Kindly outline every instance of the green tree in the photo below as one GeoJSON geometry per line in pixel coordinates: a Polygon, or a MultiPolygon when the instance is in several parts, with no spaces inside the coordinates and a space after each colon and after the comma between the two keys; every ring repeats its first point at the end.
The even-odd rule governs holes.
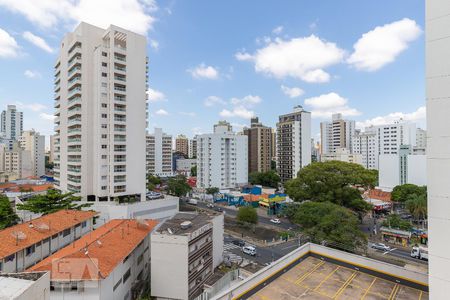
{"type": "Polygon", "coordinates": [[[411,214],[414,218],[415,220],[419,222],[424,221],[427,219],[427,198],[426,194],[418,195],[413,193],[405,203],[406,207],[411,214]]]}
{"type": "Polygon", "coordinates": [[[197,165],[193,165],[195,166],[191,167],[191,172],[190,170],[191,176],[192,176],[196,177],[197,175],[197,165]]]}
{"type": "Polygon", "coordinates": [[[148,174],[147,177],[147,189],[150,191],[152,191],[156,189],[156,186],[161,184],[162,182],[161,178],[157,176],[151,175],[153,174],[148,174]]]}
{"type": "Polygon", "coordinates": [[[255,208],[254,208],[250,206],[241,206],[238,211],[237,216],[237,221],[242,224],[257,224],[258,220],[258,216],[255,208]]]}
{"type": "Polygon", "coordinates": [[[168,182],[168,193],[172,195],[174,195],[178,197],[186,195],[191,189],[186,180],[186,177],[182,175],[177,176],[169,179],[168,182]]]}
{"type": "Polygon", "coordinates": [[[271,170],[276,171],[276,161],[272,160],[271,161],[271,170]]]}
{"type": "Polygon", "coordinates": [[[377,182],[377,172],[372,170],[368,170],[358,164],[335,161],[328,161],[326,162],[319,162],[313,163],[301,169],[298,173],[296,178],[286,182],[285,187],[287,194],[296,201],[303,201],[308,200],[318,202],[324,202],[328,201],[335,204],[349,208],[358,213],[360,218],[371,208],[371,205],[364,201],[359,188],[367,189],[374,187],[377,182]]]}
{"type": "Polygon", "coordinates": [[[403,203],[410,199],[413,195],[422,196],[423,194],[426,198],[427,190],[426,186],[418,186],[414,184],[405,184],[401,185],[395,186],[391,193],[391,200],[397,202],[403,203]]]}
{"type": "Polygon", "coordinates": [[[50,189],[52,190],[48,190],[46,194],[36,195],[30,198],[23,204],[18,204],[17,207],[20,210],[27,210],[36,213],[48,214],[64,209],[75,209],[79,210],[85,207],[88,207],[92,205],[91,203],[79,203],[82,197],[73,196],[73,192],[66,193],[62,193],[58,190],[50,189]]]}
{"type": "Polygon", "coordinates": [[[313,202],[307,201],[296,207],[296,212],[291,220],[301,226],[303,233],[310,237],[311,241],[315,243],[322,244],[347,251],[354,252],[358,249],[364,249],[367,242],[367,236],[359,229],[358,219],[352,211],[348,209],[329,202],[313,202]]]}
{"type": "Polygon", "coordinates": [[[210,195],[213,195],[219,192],[219,188],[215,187],[209,187],[211,188],[206,188],[206,193],[210,195]]]}
{"type": "Polygon", "coordinates": [[[19,221],[19,217],[16,214],[11,206],[9,199],[9,198],[4,195],[0,195],[0,229],[3,229],[10,226],[15,225],[19,221]]]}
{"type": "Polygon", "coordinates": [[[411,223],[408,221],[401,219],[401,217],[397,214],[391,214],[383,221],[382,225],[386,227],[403,230],[409,231],[412,227],[411,223]]]}
{"type": "Polygon", "coordinates": [[[249,182],[252,184],[256,184],[268,187],[277,188],[278,188],[278,184],[281,180],[279,176],[275,171],[271,170],[270,171],[264,172],[255,172],[250,174],[249,177],[249,182]]]}

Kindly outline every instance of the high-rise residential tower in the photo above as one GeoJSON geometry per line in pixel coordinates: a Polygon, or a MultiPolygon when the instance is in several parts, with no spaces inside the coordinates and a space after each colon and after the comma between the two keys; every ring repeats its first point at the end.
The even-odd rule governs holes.
{"type": "Polygon", "coordinates": [[[26,151],[29,151],[31,156],[31,172],[33,176],[40,176],[45,175],[45,136],[41,135],[37,132],[33,130],[23,132],[19,139],[21,148],[26,151]]]}
{"type": "Polygon", "coordinates": [[[299,170],[311,163],[311,113],[306,111],[300,106],[296,106],[291,114],[279,115],[279,121],[277,124],[277,170],[283,182],[296,177],[299,170]]]}
{"type": "Polygon", "coordinates": [[[73,191],[87,201],[113,201],[122,198],[141,200],[145,198],[147,104],[146,103],[147,77],[146,37],[112,25],[105,30],[82,22],[73,32],[67,34],[61,43],[58,57],[55,66],[55,145],[56,143],[55,159],[60,161],[55,165],[54,174],[57,188],[64,191],[73,191]]]}
{"type": "Polygon", "coordinates": [[[197,136],[194,136],[193,138],[189,140],[189,158],[196,158],[197,156],[197,136]]]}
{"type": "Polygon", "coordinates": [[[355,121],[351,120],[346,120],[342,118],[342,114],[338,113],[332,115],[332,118],[331,122],[321,122],[320,124],[321,136],[322,154],[330,154],[335,153],[337,149],[345,148],[351,153],[353,152],[352,145],[352,139],[354,135],[355,129],[355,121]]]}
{"type": "Polygon", "coordinates": [[[21,136],[23,129],[23,112],[18,112],[15,105],[8,105],[6,110],[2,111],[1,116],[1,126],[0,130],[4,138],[9,140],[17,140],[21,136]]]}
{"type": "Polygon", "coordinates": [[[215,187],[220,188],[232,188],[241,185],[247,184],[248,180],[248,138],[244,135],[236,134],[232,131],[232,127],[227,121],[221,121],[214,126],[214,133],[210,134],[202,134],[197,137],[197,188],[204,188],[215,187]]]}
{"type": "Polygon", "coordinates": [[[189,140],[186,136],[181,134],[182,135],[178,135],[175,140],[175,151],[181,153],[187,157],[189,156],[189,140]]]}
{"type": "Polygon", "coordinates": [[[147,174],[151,174],[157,176],[164,177],[173,176],[172,148],[172,136],[164,133],[161,128],[155,128],[153,134],[147,134],[147,174]]]}
{"type": "Polygon", "coordinates": [[[244,128],[243,132],[248,138],[248,173],[259,172],[268,172],[271,168],[271,163],[272,155],[271,151],[272,129],[269,127],[264,126],[260,123],[258,117],[251,118],[251,124],[250,128],[244,128]]]}
{"type": "Polygon", "coordinates": [[[425,39],[426,45],[426,66],[427,134],[427,174],[428,196],[429,280],[430,299],[448,299],[450,283],[450,241],[449,237],[450,219],[450,122],[449,114],[450,108],[450,25],[450,2],[446,0],[426,0],[426,35],[425,39]]]}

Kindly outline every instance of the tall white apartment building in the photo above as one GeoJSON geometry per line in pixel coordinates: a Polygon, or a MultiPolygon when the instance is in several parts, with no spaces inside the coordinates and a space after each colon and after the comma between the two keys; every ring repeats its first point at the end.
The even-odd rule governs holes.
{"type": "Polygon", "coordinates": [[[450,149],[449,145],[450,137],[450,120],[449,116],[450,106],[450,38],[450,25],[450,2],[445,0],[426,0],[426,27],[426,88],[427,110],[427,168],[428,202],[429,270],[429,279],[430,299],[448,299],[450,282],[450,241],[449,237],[450,219],[450,149]]]}
{"type": "Polygon", "coordinates": [[[188,157],[191,158],[196,158],[197,156],[197,135],[193,137],[193,138],[189,140],[189,147],[188,151],[189,153],[188,157]]]}
{"type": "Polygon", "coordinates": [[[248,140],[247,136],[234,133],[230,124],[225,121],[221,121],[214,126],[214,133],[210,134],[202,134],[197,137],[197,188],[203,188],[216,187],[222,189],[231,188],[248,183],[248,140]]]}
{"type": "Polygon", "coordinates": [[[28,131],[24,131],[19,139],[21,148],[26,151],[29,151],[31,155],[31,168],[32,176],[40,176],[45,175],[45,136],[41,135],[37,132],[33,130],[28,131]]]}
{"type": "Polygon", "coordinates": [[[1,116],[0,130],[2,134],[5,139],[17,140],[21,136],[23,129],[23,112],[18,112],[15,105],[8,105],[6,110],[2,111],[1,116]]]}
{"type": "Polygon", "coordinates": [[[279,115],[279,121],[277,124],[277,131],[276,135],[277,141],[277,170],[283,182],[296,177],[299,170],[311,163],[311,113],[306,111],[300,106],[296,106],[291,114],[279,115]]]}
{"type": "Polygon", "coordinates": [[[335,153],[337,149],[345,148],[351,153],[353,153],[352,145],[353,146],[352,140],[355,132],[355,121],[351,120],[346,120],[342,118],[342,114],[338,113],[339,114],[333,114],[331,122],[320,122],[322,153],[320,154],[328,154],[335,153]]]}
{"type": "Polygon", "coordinates": [[[416,123],[406,122],[401,120],[392,124],[381,125],[366,127],[364,132],[356,131],[353,139],[354,149],[354,153],[361,154],[362,156],[363,164],[366,168],[373,169],[378,169],[379,165],[378,160],[379,162],[378,156],[381,155],[398,154],[400,146],[405,145],[410,145],[414,147],[416,144],[416,123]]]}
{"type": "Polygon", "coordinates": [[[416,152],[418,154],[424,154],[426,153],[427,143],[427,134],[426,130],[419,128],[417,128],[416,133],[416,145],[414,148],[414,152],[416,152]]]}
{"type": "Polygon", "coordinates": [[[147,74],[146,37],[112,25],[105,30],[82,22],[73,32],[67,34],[61,43],[60,53],[55,65],[55,142],[59,151],[54,153],[60,164],[55,164],[54,173],[57,188],[64,191],[73,191],[87,201],[112,201],[126,198],[145,199],[146,149],[146,124],[147,106],[146,102],[147,74]]]}
{"type": "Polygon", "coordinates": [[[164,177],[173,176],[172,148],[172,136],[167,134],[163,132],[161,128],[155,128],[153,134],[147,134],[147,174],[152,174],[156,176],[164,177]]]}
{"type": "Polygon", "coordinates": [[[0,173],[8,174],[10,178],[26,178],[32,176],[34,177],[31,151],[23,150],[19,145],[16,141],[11,149],[0,143],[0,173]]]}

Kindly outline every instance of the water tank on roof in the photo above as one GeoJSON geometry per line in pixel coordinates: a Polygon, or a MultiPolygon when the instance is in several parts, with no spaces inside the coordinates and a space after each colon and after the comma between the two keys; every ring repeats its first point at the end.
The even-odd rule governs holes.
{"type": "Polygon", "coordinates": [[[185,221],[180,224],[181,229],[187,229],[191,227],[192,226],[192,222],[190,221],[185,221]]]}

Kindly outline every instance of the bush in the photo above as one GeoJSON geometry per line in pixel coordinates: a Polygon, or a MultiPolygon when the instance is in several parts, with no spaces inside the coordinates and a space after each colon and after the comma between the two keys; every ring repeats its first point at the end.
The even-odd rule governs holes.
{"type": "Polygon", "coordinates": [[[241,224],[257,224],[258,220],[258,216],[255,208],[254,208],[250,206],[244,206],[239,208],[237,215],[237,221],[241,224]]]}

